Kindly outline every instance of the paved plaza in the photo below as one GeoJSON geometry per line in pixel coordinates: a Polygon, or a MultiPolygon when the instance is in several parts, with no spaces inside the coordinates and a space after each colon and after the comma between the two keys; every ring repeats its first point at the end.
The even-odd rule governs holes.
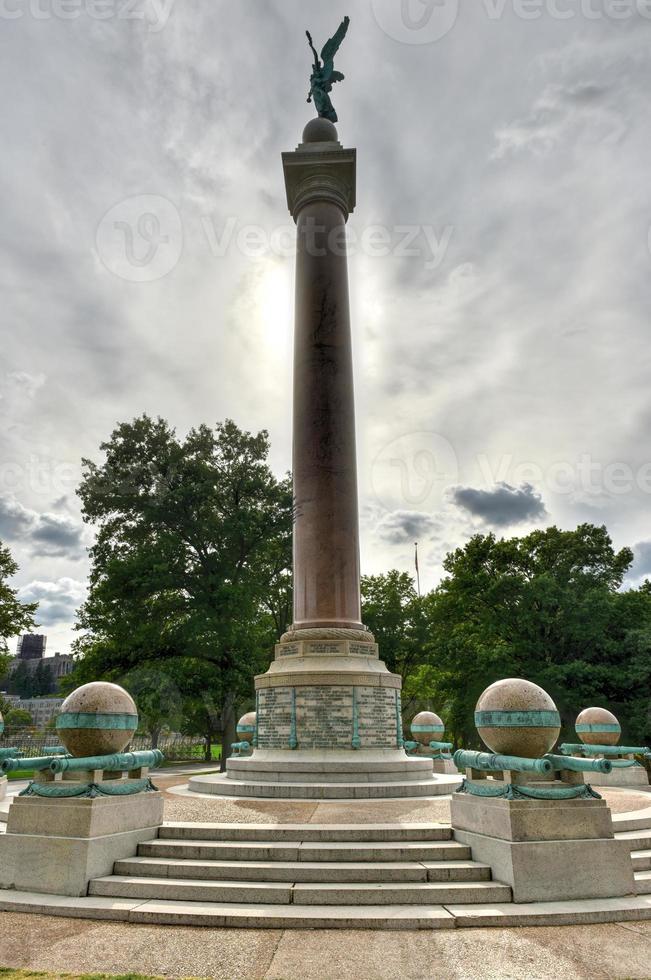
{"type": "MultiPolygon", "coordinates": [[[[396,930],[301,930],[166,927],[0,912],[0,932],[7,940],[0,956],[0,966],[65,973],[135,973],[171,977],[210,977],[219,980],[389,980],[445,980],[449,978],[520,978],[524,979],[651,978],[651,921],[575,926],[506,929],[486,928],[419,932],[396,930]]],[[[186,795],[187,773],[155,776],[165,796],[165,820],[173,821],[263,824],[290,822],[315,823],[403,821],[441,823],[449,822],[449,799],[366,802],[340,804],[199,798],[186,795]]],[[[604,794],[614,815],[645,810],[651,801],[651,793],[605,790],[604,794]]]]}
{"type": "Polygon", "coordinates": [[[216,980],[438,980],[504,980],[598,980],[602,978],[648,978],[651,974],[651,922],[644,922],[573,927],[463,930],[420,933],[397,931],[322,931],[168,928],[0,913],[0,927],[12,946],[0,956],[3,965],[38,970],[73,972],[143,973],[173,977],[210,977],[216,980]]]}

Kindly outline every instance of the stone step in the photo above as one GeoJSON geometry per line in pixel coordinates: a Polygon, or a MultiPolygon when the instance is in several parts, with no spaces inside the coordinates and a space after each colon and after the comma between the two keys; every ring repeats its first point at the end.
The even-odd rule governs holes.
{"type": "Polygon", "coordinates": [[[450,902],[461,903],[508,902],[512,895],[508,886],[491,882],[335,883],[300,883],[294,884],[211,881],[196,881],[183,879],[145,878],[113,875],[93,880],[89,888],[89,895],[127,899],[135,898],[160,900],[250,904],[313,905],[438,905],[450,902]]]}
{"type": "Polygon", "coordinates": [[[626,841],[632,851],[647,850],[651,849],[651,830],[633,830],[635,831],[619,832],[615,832],[616,839],[626,841]]]}
{"type": "Polygon", "coordinates": [[[89,895],[129,899],[159,899],[169,901],[189,901],[246,904],[266,904],[289,905],[292,901],[292,885],[277,882],[225,881],[198,881],[182,879],[124,876],[116,874],[92,880],[89,885],[89,895]]]}
{"type": "MultiPolygon", "coordinates": [[[[245,769],[236,768],[231,765],[228,766],[228,780],[237,783],[262,783],[311,785],[319,780],[318,772],[302,771],[297,766],[285,772],[275,770],[269,771],[255,768],[251,764],[245,769]]],[[[345,772],[329,771],[327,777],[328,783],[361,785],[394,782],[401,783],[428,780],[432,782],[433,767],[424,772],[422,768],[414,768],[414,772],[404,765],[399,769],[395,769],[396,775],[392,777],[390,772],[385,771],[369,772],[345,772]]]]}
{"type": "Polygon", "coordinates": [[[408,757],[396,750],[389,750],[389,755],[398,755],[398,758],[380,758],[370,759],[357,751],[348,751],[349,758],[328,759],[328,752],[320,753],[320,758],[314,758],[311,752],[305,753],[297,750],[283,754],[289,757],[281,761],[277,754],[273,759],[263,759],[258,751],[254,757],[243,757],[231,756],[227,763],[229,771],[243,773],[246,779],[248,773],[291,774],[299,771],[302,775],[311,773],[315,780],[334,773],[341,774],[349,774],[351,782],[370,774],[385,775],[385,781],[397,774],[414,771],[432,775],[431,759],[413,756],[408,757]]]}
{"type": "Polygon", "coordinates": [[[638,895],[651,895],[651,870],[646,871],[638,871],[634,874],[636,886],[636,891],[638,895]]]}
{"type": "Polygon", "coordinates": [[[631,855],[634,871],[640,871],[651,870],[651,850],[640,850],[638,851],[632,851],[631,855]]]}
{"type": "Polygon", "coordinates": [[[114,874],[123,876],[179,878],[209,880],[325,883],[358,882],[412,882],[487,881],[491,878],[490,866],[473,861],[431,862],[352,862],[341,864],[337,862],[239,861],[174,860],[162,858],[136,857],[115,862],[114,874]]]}
{"type": "Polygon", "coordinates": [[[613,826],[615,833],[636,830],[651,830],[651,806],[645,809],[621,814],[612,814],[613,826]]]}
{"type": "Polygon", "coordinates": [[[405,883],[295,884],[293,891],[293,905],[407,905],[414,904],[419,905],[457,903],[464,904],[503,903],[512,901],[511,888],[507,885],[489,881],[474,882],[449,882],[405,883]]]}
{"type": "Polygon", "coordinates": [[[452,841],[444,842],[397,842],[355,843],[335,842],[303,843],[299,841],[273,842],[228,841],[218,842],[200,841],[155,840],[139,844],[137,856],[200,860],[278,861],[335,862],[390,862],[471,860],[471,851],[469,846],[452,841]]]}
{"type": "Polygon", "coordinates": [[[168,822],[159,829],[159,839],[206,841],[242,841],[255,842],[259,841],[322,842],[358,842],[447,841],[453,839],[450,826],[421,823],[387,824],[243,824],[181,823],[168,822]]]}
{"type": "Polygon", "coordinates": [[[251,928],[368,929],[382,930],[445,929],[481,926],[543,926],[651,920],[651,895],[628,896],[620,899],[600,899],[528,904],[501,903],[437,906],[308,906],[256,905],[130,900],[89,896],[77,898],[0,889],[0,911],[18,912],[90,919],[101,919],[148,924],[251,928]]]}
{"type": "Polygon", "coordinates": [[[316,800],[389,799],[449,795],[460,782],[460,778],[451,783],[439,782],[433,775],[425,779],[362,783],[304,782],[289,782],[283,783],[234,779],[223,775],[207,777],[199,776],[189,779],[189,790],[196,792],[220,796],[245,797],[253,799],[312,799],[316,800]]]}

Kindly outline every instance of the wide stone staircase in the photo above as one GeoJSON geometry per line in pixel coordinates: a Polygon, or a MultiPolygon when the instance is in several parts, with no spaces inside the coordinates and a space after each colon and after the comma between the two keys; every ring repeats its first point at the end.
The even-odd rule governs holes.
{"type": "Polygon", "coordinates": [[[637,895],[646,895],[651,894],[651,826],[644,829],[634,829],[629,831],[616,833],[618,839],[626,840],[630,847],[637,895]]]}
{"type": "MultiPolygon", "coordinates": [[[[615,836],[629,844],[637,894],[620,898],[521,905],[513,903],[509,886],[491,880],[490,867],[473,860],[468,847],[454,841],[450,826],[425,824],[323,824],[289,825],[170,823],[160,828],[157,838],[141,844],[137,856],[116,862],[113,874],[92,880],[88,895],[82,898],[0,891],[0,911],[16,911],[148,923],[277,928],[449,929],[462,927],[555,925],[651,919],[651,808],[613,816],[615,836]]],[[[0,833],[4,833],[6,812],[9,800],[0,805],[0,833]]]]}
{"type": "Polygon", "coordinates": [[[164,825],[157,839],[140,844],[137,857],[116,862],[113,875],[92,880],[88,894],[98,897],[156,902],[150,909],[150,920],[204,925],[212,921],[285,927],[292,924],[325,928],[349,920],[367,927],[386,925],[388,920],[399,918],[402,926],[431,926],[446,904],[510,903],[511,888],[491,880],[490,867],[472,860],[470,848],[454,841],[449,827],[420,824],[386,825],[266,825],[246,824],[212,825],[192,823],[164,825]]]}

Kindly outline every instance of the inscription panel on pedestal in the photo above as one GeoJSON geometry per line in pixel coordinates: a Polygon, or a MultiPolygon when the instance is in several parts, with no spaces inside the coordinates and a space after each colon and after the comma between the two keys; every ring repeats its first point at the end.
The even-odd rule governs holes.
{"type": "Polygon", "coordinates": [[[337,748],[350,749],[353,729],[353,712],[352,691],[351,687],[326,687],[312,686],[297,688],[297,731],[299,746],[305,748],[337,748]]]}
{"type": "Polygon", "coordinates": [[[278,687],[262,688],[258,690],[258,748],[276,748],[289,749],[292,732],[292,714],[295,709],[296,746],[300,749],[352,749],[354,736],[359,735],[359,748],[397,748],[396,690],[379,687],[332,685],[306,685],[293,688],[278,687]]]}
{"type": "Polygon", "coordinates": [[[395,702],[396,694],[394,690],[381,688],[357,688],[359,731],[362,746],[371,744],[376,748],[395,748],[397,744],[397,727],[395,702]]]}
{"type": "Polygon", "coordinates": [[[275,687],[263,689],[258,692],[258,748],[288,748],[291,735],[292,719],[292,690],[288,688],[275,687]]]}

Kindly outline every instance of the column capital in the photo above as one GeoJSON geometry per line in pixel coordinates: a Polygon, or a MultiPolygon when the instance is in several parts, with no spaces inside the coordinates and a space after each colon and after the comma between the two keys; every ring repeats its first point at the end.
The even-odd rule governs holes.
{"type": "Polygon", "coordinates": [[[356,205],[356,149],[344,149],[340,143],[334,141],[300,144],[295,151],[282,153],[288,207],[295,221],[302,209],[308,204],[325,201],[333,203],[341,209],[346,220],[356,205]]]}

